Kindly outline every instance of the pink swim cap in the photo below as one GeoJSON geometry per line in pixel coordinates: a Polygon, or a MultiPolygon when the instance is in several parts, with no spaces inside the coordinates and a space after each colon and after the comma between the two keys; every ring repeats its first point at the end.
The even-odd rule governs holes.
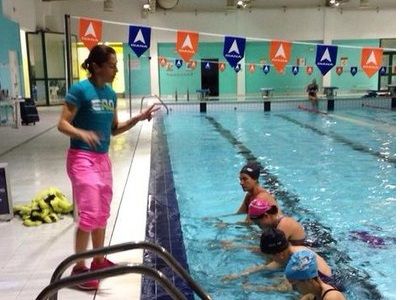
{"type": "Polygon", "coordinates": [[[258,217],[265,214],[268,211],[272,208],[272,205],[266,201],[265,200],[256,198],[257,199],[252,200],[250,203],[248,210],[248,214],[250,218],[258,217]]]}

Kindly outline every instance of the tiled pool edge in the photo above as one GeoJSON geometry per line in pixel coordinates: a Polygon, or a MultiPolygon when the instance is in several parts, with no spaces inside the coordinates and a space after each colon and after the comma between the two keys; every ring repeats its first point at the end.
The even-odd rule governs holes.
{"type": "MultiPolygon", "coordinates": [[[[164,133],[164,127],[162,117],[158,117],[154,119],[152,137],[151,164],[149,186],[149,199],[147,217],[146,236],[146,240],[156,243],[163,247],[188,271],[188,268],[180,221],[180,215],[176,197],[174,184],[167,143],[164,133]]],[[[189,299],[194,299],[193,292],[180,277],[169,268],[163,260],[149,251],[144,251],[144,262],[149,265],[163,272],[172,283],[189,299]]],[[[145,300],[156,299],[172,299],[163,289],[150,278],[142,277],[142,284],[141,299],[145,300]]]]}

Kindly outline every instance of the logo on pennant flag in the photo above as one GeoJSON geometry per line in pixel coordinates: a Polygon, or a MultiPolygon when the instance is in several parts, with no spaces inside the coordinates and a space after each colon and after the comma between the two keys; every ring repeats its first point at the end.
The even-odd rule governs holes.
{"type": "Polygon", "coordinates": [[[354,66],[353,65],[350,69],[350,74],[351,72],[352,76],[355,76],[356,75],[358,71],[358,67],[354,66]]]}
{"type": "Polygon", "coordinates": [[[311,66],[307,66],[306,68],[306,72],[309,76],[310,75],[313,73],[313,67],[311,66]]]}
{"type": "Polygon", "coordinates": [[[249,67],[249,72],[254,73],[255,69],[255,65],[254,64],[250,64],[249,67]]]}
{"type": "Polygon", "coordinates": [[[336,69],[337,76],[338,74],[340,76],[343,72],[343,67],[342,66],[337,66],[336,69]]]}
{"type": "Polygon", "coordinates": [[[225,69],[225,63],[224,62],[220,62],[218,68],[219,66],[219,69],[222,73],[225,69]]]}
{"type": "Polygon", "coordinates": [[[380,69],[382,61],[383,49],[379,48],[364,48],[362,49],[361,58],[361,66],[364,71],[367,75],[369,78],[373,75],[380,69]]]}
{"type": "Polygon", "coordinates": [[[380,75],[386,75],[387,71],[387,70],[386,66],[382,66],[379,71],[380,75]]]}
{"type": "Polygon", "coordinates": [[[204,63],[204,69],[209,70],[211,69],[211,66],[209,61],[208,61],[204,63]]]}
{"type": "Polygon", "coordinates": [[[237,67],[239,61],[243,58],[245,50],[246,40],[245,38],[226,36],[225,37],[224,46],[224,50],[223,54],[226,59],[230,65],[231,67],[236,68],[236,65],[237,67]]]}
{"type": "Polygon", "coordinates": [[[317,45],[316,62],[317,67],[319,68],[322,74],[323,75],[324,75],[328,72],[336,65],[337,53],[338,47],[333,45],[317,45]]]}
{"type": "Polygon", "coordinates": [[[270,66],[268,65],[264,65],[262,69],[263,69],[264,74],[268,74],[270,70],[270,66]]]}
{"type": "Polygon", "coordinates": [[[79,23],[79,35],[80,39],[85,46],[90,50],[95,46],[96,46],[101,39],[102,37],[102,21],[93,19],[88,19],[80,18],[79,23]]]}
{"type": "Polygon", "coordinates": [[[129,45],[136,55],[139,57],[150,48],[151,28],[147,27],[134,26],[132,25],[130,26],[129,27],[129,45]]]}
{"type": "Polygon", "coordinates": [[[241,64],[237,64],[234,68],[234,69],[236,72],[237,74],[240,70],[241,72],[241,64]]]}
{"type": "Polygon", "coordinates": [[[175,65],[178,69],[182,67],[183,64],[183,60],[181,59],[176,59],[175,61],[175,65]]]}
{"type": "Polygon", "coordinates": [[[287,63],[289,62],[291,54],[291,43],[286,41],[281,41],[275,40],[271,42],[269,54],[271,63],[272,63],[278,72],[282,73],[284,70],[287,63]]]}
{"type": "Polygon", "coordinates": [[[296,75],[299,73],[299,67],[297,66],[292,66],[292,72],[295,76],[296,75]]]}
{"type": "Polygon", "coordinates": [[[196,32],[177,31],[177,36],[176,49],[185,62],[189,62],[192,57],[197,53],[198,46],[199,34],[196,32]]]}

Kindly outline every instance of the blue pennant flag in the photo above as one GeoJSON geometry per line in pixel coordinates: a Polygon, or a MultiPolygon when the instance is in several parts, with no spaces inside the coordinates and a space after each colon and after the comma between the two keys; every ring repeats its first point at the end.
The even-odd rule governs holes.
{"type": "Polygon", "coordinates": [[[204,62],[204,69],[209,70],[211,69],[211,66],[209,61],[205,61],[207,62],[204,62]]]}
{"type": "Polygon", "coordinates": [[[245,47],[246,43],[246,39],[244,38],[237,37],[225,36],[224,47],[224,53],[223,51],[224,56],[233,69],[234,68],[235,68],[240,60],[244,57],[245,47]]]}
{"type": "Polygon", "coordinates": [[[134,26],[132,25],[130,26],[129,27],[129,45],[137,56],[139,57],[150,48],[151,27],[134,26]]]}
{"type": "Polygon", "coordinates": [[[387,70],[386,66],[382,66],[379,71],[380,75],[386,75],[387,71],[387,70]]]}
{"type": "Polygon", "coordinates": [[[324,75],[328,72],[336,65],[337,55],[338,46],[331,45],[327,45],[319,44],[321,45],[317,45],[316,62],[317,67],[319,68],[322,74],[323,75],[324,75]]]}
{"type": "Polygon", "coordinates": [[[358,71],[358,67],[354,66],[353,65],[350,69],[350,72],[354,77],[358,71]]]}
{"type": "Polygon", "coordinates": [[[264,73],[267,74],[268,74],[270,70],[270,66],[268,65],[264,65],[263,68],[262,67],[264,73]]]}
{"type": "Polygon", "coordinates": [[[237,74],[241,69],[241,64],[237,64],[234,68],[234,69],[236,72],[237,74]]]}
{"type": "Polygon", "coordinates": [[[183,64],[183,60],[181,59],[176,59],[175,61],[175,65],[178,69],[182,67],[183,64]]]}
{"type": "Polygon", "coordinates": [[[297,75],[299,72],[299,66],[292,66],[292,71],[293,75],[297,75]]]}

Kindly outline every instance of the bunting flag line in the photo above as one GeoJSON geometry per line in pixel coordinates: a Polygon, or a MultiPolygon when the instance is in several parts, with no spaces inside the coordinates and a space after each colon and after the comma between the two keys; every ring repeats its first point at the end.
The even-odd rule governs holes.
{"type": "Polygon", "coordinates": [[[199,35],[197,32],[181,31],[177,31],[177,36],[176,49],[179,54],[183,59],[185,62],[189,62],[193,56],[197,53],[199,37],[199,35]]]}
{"type": "Polygon", "coordinates": [[[334,45],[328,45],[321,44],[317,45],[316,57],[316,61],[315,62],[317,66],[321,72],[323,76],[328,72],[336,65],[337,53],[338,47],[334,45]]]}
{"type": "Polygon", "coordinates": [[[79,37],[83,44],[90,50],[100,42],[102,38],[102,22],[101,20],[91,19],[80,18],[79,21],[79,37]]]}
{"type": "Polygon", "coordinates": [[[361,52],[361,62],[360,64],[362,68],[368,77],[370,77],[376,73],[379,69],[381,65],[382,61],[383,49],[379,48],[363,48],[361,52]]]}
{"type": "Polygon", "coordinates": [[[130,27],[129,25],[129,45],[136,55],[139,57],[150,48],[151,33],[151,29],[150,27],[146,27],[136,26],[131,25],[130,27]]]}
{"type": "Polygon", "coordinates": [[[282,73],[290,59],[291,53],[291,43],[287,41],[273,40],[270,45],[270,50],[269,55],[271,63],[273,64],[276,70],[280,73],[282,73]]]}
{"type": "Polygon", "coordinates": [[[238,63],[244,56],[246,40],[245,38],[228,36],[225,36],[224,43],[224,49],[223,54],[225,58],[228,62],[232,68],[236,68],[238,64],[238,63]]]}

